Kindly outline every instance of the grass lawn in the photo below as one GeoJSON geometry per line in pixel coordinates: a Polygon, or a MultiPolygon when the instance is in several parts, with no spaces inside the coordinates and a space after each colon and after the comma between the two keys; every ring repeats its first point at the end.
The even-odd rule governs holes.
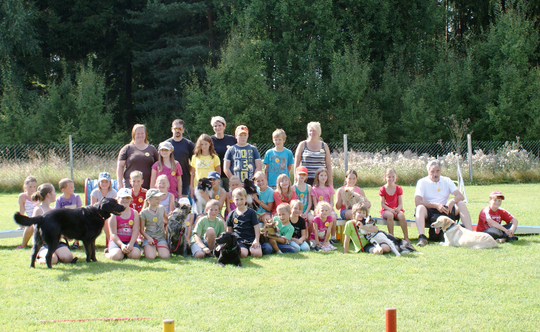
{"type": "MultiPolygon", "coordinates": [[[[244,268],[227,267],[223,269],[215,266],[215,259],[196,261],[191,258],[174,257],[169,260],[148,260],[112,262],[103,256],[104,235],[98,238],[98,263],[85,263],[84,250],[75,250],[74,255],[79,257],[79,264],[57,264],[51,271],[42,265],[30,269],[30,249],[12,250],[21,239],[0,239],[0,278],[3,300],[0,306],[0,323],[3,331],[56,331],[60,330],[111,331],[161,331],[161,319],[122,321],[101,321],[40,323],[40,320],[124,317],[155,317],[174,318],[177,331],[205,331],[209,330],[242,331],[273,330],[277,331],[346,330],[384,331],[385,307],[397,307],[397,322],[399,331],[535,331],[540,325],[540,249],[540,236],[519,236],[520,241],[489,250],[476,250],[461,248],[447,248],[434,244],[421,248],[418,252],[398,258],[392,255],[342,254],[342,245],[339,251],[327,253],[315,252],[243,259],[244,268]]],[[[495,189],[501,190],[507,197],[502,206],[511,212],[523,225],[540,225],[538,214],[540,184],[466,187],[474,223],[481,208],[486,205],[489,192],[495,189]]],[[[16,194],[0,196],[0,230],[13,229],[12,215],[16,210],[16,194]]],[[[412,220],[414,187],[404,187],[406,217],[412,220]]],[[[373,205],[372,216],[378,215],[378,188],[364,188],[373,205]]],[[[417,239],[416,229],[409,228],[411,238],[417,239]]],[[[401,231],[396,227],[396,236],[401,231]]]]}

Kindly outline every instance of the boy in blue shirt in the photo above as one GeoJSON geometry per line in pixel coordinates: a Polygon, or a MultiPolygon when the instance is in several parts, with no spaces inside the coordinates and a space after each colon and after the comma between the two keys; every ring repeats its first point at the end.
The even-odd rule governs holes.
{"type": "Polygon", "coordinates": [[[265,169],[265,173],[268,179],[268,185],[274,189],[276,188],[276,179],[281,174],[286,174],[288,177],[291,168],[294,163],[294,158],[291,150],[284,147],[286,136],[284,129],[277,129],[273,132],[272,137],[275,147],[267,151],[264,158],[265,169]]]}

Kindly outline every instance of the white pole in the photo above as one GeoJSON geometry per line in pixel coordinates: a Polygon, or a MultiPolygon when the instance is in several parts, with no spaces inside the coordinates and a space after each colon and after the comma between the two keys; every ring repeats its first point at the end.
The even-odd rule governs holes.
{"type": "Polygon", "coordinates": [[[69,139],[70,157],[70,165],[71,175],[71,179],[74,180],[73,171],[73,154],[72,141],[72,137],[73,136],[69,135],[69,139]]]}
{"type": "Polygon", "coordinates": [[[347,135],[345,134],[344,133],[343,138],[344,153],[345,165],[345,174],[348,170],[348,154],[347,139],[347,135]]]}
{"type": "Polygon", "coordinates": [[[469,178],[472,183],[473,178],[473,174],[472,155],[472,141],[471,134],[467,134],[468,153],[469,174],[469,178]]]}

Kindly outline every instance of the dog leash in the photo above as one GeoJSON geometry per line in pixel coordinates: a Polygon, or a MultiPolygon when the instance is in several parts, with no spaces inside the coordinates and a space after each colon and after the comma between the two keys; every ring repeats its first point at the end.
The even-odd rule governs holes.
{"type": "Polygon", "coordinates": [[[364,247],[362,243],[362,241],[359,235],[356,223],[354,223],[354,228],[355,230],[360,243],[362,253],[363,252],[365,252],[364,247]]]}

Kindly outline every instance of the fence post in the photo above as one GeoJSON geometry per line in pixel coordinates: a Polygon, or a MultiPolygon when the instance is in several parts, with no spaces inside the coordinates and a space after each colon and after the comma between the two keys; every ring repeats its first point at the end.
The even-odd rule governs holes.
{"type": "Polygon", "coordinates": [[[71,179],[74,180],[73,171],[73,156],[72,139],[72,135],[69,135],[69,140],[70,158],[70,165],[71,175],[71,179]]]}
{"type": "Polygon", "coordinates": [[[469,178],[472,183],[473,180],[473,174],[472,155],[472,143],[471,134],[467,134],[468,153],[469,174],[469,178]]]}
{"type": "Polygon", "coordinates": [[[347,136],[345,133],[343,136],[344,158],[345,158],[345,173],[347,173],[348,169],[348,151],[347,140],[347,136]]]}

